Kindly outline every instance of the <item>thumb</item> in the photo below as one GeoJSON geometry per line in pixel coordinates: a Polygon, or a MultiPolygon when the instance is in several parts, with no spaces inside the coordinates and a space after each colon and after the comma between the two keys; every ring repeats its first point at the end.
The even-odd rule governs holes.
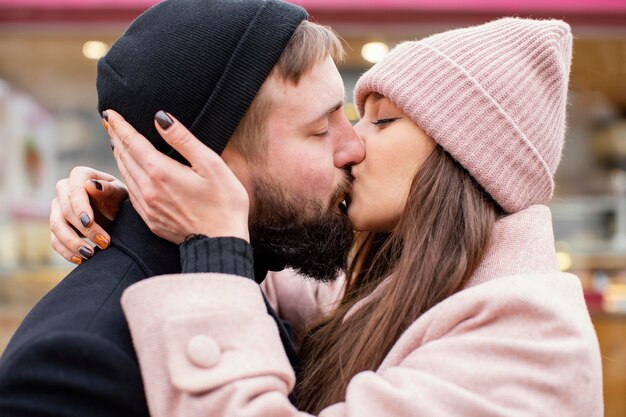
{"type": "Polygon", "coordinates": [[[87,183],[85,188],[90,198],[90,200],[97,212],[109,220],[113,220],[120,208],[122,203],[128,196],[128,192],[121,182],[117,181],[102,181],[91,179],[87,183]]]}
{"type": "Polygon", "coordinates": [[[118,188],[114,186],[110,186],[112,182],[106,181],[100,181],[95,179],[91,179],[86,182],[85,189],[90,197],[97,199],[100,199],[110,197],[118,188]]]}
{"type": "Polygon", "coordinates": [[[194,167],[202,166],[211,160],[220,159],[220,156],[194,136],[189,130],[168,113],[160,110],[155,116],[155,126],[164,140],[184,157],[194,167]]]}

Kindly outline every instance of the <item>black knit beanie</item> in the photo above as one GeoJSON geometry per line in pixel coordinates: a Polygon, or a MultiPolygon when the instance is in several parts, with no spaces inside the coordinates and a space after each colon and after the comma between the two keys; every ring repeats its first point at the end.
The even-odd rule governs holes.
{"type": "Polygon", "coordinates": [[[154,116],[159,109],[169,112],[210,148],[221,154],[261,86],[278,60],[295,30],[307,16],[306,11],[300,7],[278,0],[164,0],[138,17],[98,63],[97,87],[99,99],[98,110],[112,109],[118,112],[159,150],[177,159],[183,160],[160,136],[154,126],[154,116]]]}

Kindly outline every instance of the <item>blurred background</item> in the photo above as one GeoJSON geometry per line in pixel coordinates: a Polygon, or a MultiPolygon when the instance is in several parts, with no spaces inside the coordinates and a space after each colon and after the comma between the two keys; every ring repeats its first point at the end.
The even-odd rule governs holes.
{"type": "MultiPolygon", "coordinates": [[[[606,417],[626,417],[626,0],[294,0],[308,10],[314,21],[332,26],[347,42],[348,58],[340,67],[350,96],[357,77],[402,40],[420,38],[436,32],[485,22],[503,16],[565,19],[572,27],[575,37],[569,100],[569,119],[565,150],[558,174],[556,196],[551,202],[560,268],[580,276],[601,346],[604,366],[606,417]]],[[[72,166],[87,165],[118,175],[96,107],[96,62],[136,16],[158,1],[152,0],[0,0],[0,353],[28,310],[74,267],[50,250],[48,216],[56,180],[67,176],[72,166]]],[[[345,110],[351,119],[358,117],[353,104],[348,103],[345,110]]]]}

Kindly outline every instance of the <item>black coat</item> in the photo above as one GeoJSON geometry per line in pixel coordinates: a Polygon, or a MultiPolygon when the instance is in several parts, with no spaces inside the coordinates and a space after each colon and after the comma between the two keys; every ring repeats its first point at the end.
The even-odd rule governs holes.
{"type": "MultiPolygon", "coordinates": [[[[27,316],[14,335],[0,360],[0,416],[71,416],[75,417],[110,416],[131,417],[148,415],[140,370],[120,301],[123,291],[135,282],[151,276],[180,272],[179,247],[153,235],[141,220],[130,204],[126,201],[111,229],[112,245],[105,251],[97,251],[93,258],[74,269],[62,282],[42,299],[27,316]]],[[[295,352],[289,335],[282,323],[277,321],[288,354],[295,366],[295,352]]],[[[275,312],[269,311],[276,318],[275,312]]]]}

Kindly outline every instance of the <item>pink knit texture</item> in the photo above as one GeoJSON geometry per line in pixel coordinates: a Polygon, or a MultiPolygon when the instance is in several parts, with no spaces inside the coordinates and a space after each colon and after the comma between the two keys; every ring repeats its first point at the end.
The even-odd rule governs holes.
{"type": "Polygon", "coordinates": [[[507,212],[517,212],[535,204],[543,204],[552,197],[554,186],[553,177],[560,160],[564,140],[566,103],[571,60],[572,38],[569,24],[558,20],[538,20],[506,18],[478,26],[444,32],[419,41],[405,42],[394,48],[387,57],[374,66],[361,77],[355,88],[355,101],[362,116],[365,99],[372,91],[384,95],[397,105],[463,166],[507,212]]]}

